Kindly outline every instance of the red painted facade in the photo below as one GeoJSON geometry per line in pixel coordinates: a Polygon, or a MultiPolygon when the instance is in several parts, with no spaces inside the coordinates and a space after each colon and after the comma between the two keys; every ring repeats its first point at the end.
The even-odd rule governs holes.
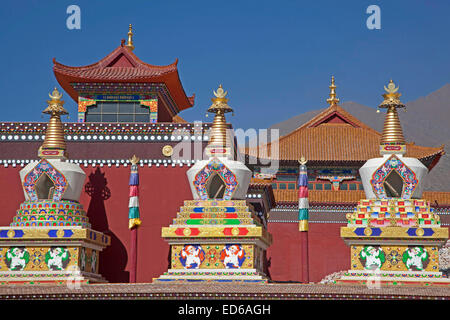
{"type": "MultiPolygon", "coordinates": [[[[184,200],[193,199],[186,176],[187,166],[147,167],[139,167],[140,183],[140,211],[142,224],[138,231],[138,259],[137,282],[149,282],[169,269],[169,246],[161,237],[161,227],[170,225],[184,200]]],[[[85,186],[80,199],[87,213],[93,229],[103,232],[111,236],[111,245],[102,252],[100,258],[100,273],[110,282],[128,282],[131,232],[128,228],[128,182],[131,166],[121,167],[110,166],[82,167],[86,174],[85,186]]],[[[309,239],[310,281],[316,282],[332,272],[349,269],[349,249],[339,236],[339,228],[343,225],[331,223],[310,224],[309,239]]],[[[301,271],[301,251],[300,234],[297,223],[269,223],[269,230],[273,236],[273,244],[268,250],[269,272],[273,281],[300,281],[301,271]]],[[[0,169],[0,203],[2,203],[2,211],[0,215],[0,226],[9,226],[20,204],[24,199],[19,176],[20,166],[10,167],[0,169]]]]}

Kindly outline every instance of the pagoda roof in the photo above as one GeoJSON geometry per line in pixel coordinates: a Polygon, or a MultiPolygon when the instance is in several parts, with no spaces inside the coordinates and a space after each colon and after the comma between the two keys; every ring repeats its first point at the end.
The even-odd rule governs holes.
{"type": "Polygon", "coordinates": [[[178,59],[172,64],[164,66],[158,66],[149,64],[142,61],[129,49],[123,43],[104,58],[97,62],[90,65],[76,67],[64,65],[53,59],[54,64],[53,69],[56,79],[66,92],[78,103],[78,93],[70,83],[164,83],[180,111],[192,107],[194,103],[195,95],[188,97],[184,90],[180,80],[177,67],[178,59]]]}
{"type": "MultiPolygon", "coordinates": [[[[372,158],[380,157],[380,153],[379,149],[380,143],[381,133],[368,126],[339,106],[337,105],[332,105],[319,114],[290,133],[279,138],[278,141],[268,143],[266,149],[269,156],[259,158],[265,158],[273,160],[288,161],[296,161],[304,155],[308,161],[317,162],[364,162],[372,158]],[[279,142],[278,154],[271,155],[271,144],[279,142]]],[[[406,144],[406,153],[405,157],[412,157],[417,158],[422,161],[426,160],[429,171],[434,166],[443,154],[445,154],[443,145],[439,147],[427,147],[415,145],[412,141],[406,144]]],[[[248,156],[255,157],[259,156],[257,148],[246,148],[245,152],[248,156]]]]}

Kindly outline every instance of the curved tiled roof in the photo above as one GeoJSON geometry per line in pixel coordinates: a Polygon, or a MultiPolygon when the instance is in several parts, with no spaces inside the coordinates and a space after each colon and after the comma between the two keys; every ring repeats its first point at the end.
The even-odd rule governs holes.
{"type": "Polygon", "coordinates": [[[89,65],[76,67],[64,65],[53,59],[55,76],[60,84],[69,95],[76,101],[78,101],[78,94],[71,85],[71,83],[78,82],[82,83],[91,82],[99,82],[101,83],[118,82],[165,83],[173,99],[175,100],[179,110],[183,110],[193,106],[195,96],[187,97],[181,84],[177,70],[178,59],[172,64],[165,66],[158,66],[149,64],[142,61],[131,51],[126,47],[120,44],[115,50],[99,61],[89,65]]]}
{"type": "MultiPolygon", "coordinates": [[[[381,134],[363,123],[339,106],[333,105],[328,108],[318,115],[292,132],[282,137],[277,141],[267,144],[267,150],[270,159],[276,160],[293,161],[297,161],[303,155],[310,161],[351,161],[364,162],[371,158],[381,157],[379,149],[381,134]],[[271,154],[271,149],[273,144],[278,144],[278,154],[271,154]]],[[[406,157],[414,157],[422,160],[431,157],[440,156],[444,154],[444,147],[426,147],[418,146],[413,143],[407,143],[406,148],[406,157]]],[[[256,157],[258,154],[258,149],[248,149],[244,152],[250,156],[256,157]]]]}

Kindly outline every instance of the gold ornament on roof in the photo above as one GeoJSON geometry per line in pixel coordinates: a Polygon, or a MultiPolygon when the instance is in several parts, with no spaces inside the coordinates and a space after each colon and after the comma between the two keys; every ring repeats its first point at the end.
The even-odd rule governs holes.
{"type": "Polygon", "coordinates": [[[302,155],[300,159],[299,161],[298,159],[299,164],[304,165],[308,162],[304,156],[302,155]]]}
{"type": "Polygon", "coordinates": [[[405,140],[400,122],[398,115],[397,108],[405,108],[405,105],[399,99],[401,95],[398,91],[399,89],[391,79],[388,85],[383,87],[387,93],[383,94],[384,101],[379,105],[379,108],[386,108],[387,110],[386,116],[384,124],[383,131],[381,139],[381,144],[385,144],[389,143],[394,144],[405,144],[405,140]]]}
{"type": "Polygon", "coordinates": [[[328,97],[327,102],[330,106],[335,105],[337,105],[338,104],[340,100],[336,97],[336,93],[335,89],[337,88],[335,84],[335,80],[334,76],[332,76],[331,81],[331,85],[329,86],[330,90],[329,99],[328,97]]]}
{"type": "Polygon", "coordinates": [[[132,24],[129,24],[128,41],[126,45],[126,47],[127,47],[132,51],[134,50],[133,39],[132,24]]]}

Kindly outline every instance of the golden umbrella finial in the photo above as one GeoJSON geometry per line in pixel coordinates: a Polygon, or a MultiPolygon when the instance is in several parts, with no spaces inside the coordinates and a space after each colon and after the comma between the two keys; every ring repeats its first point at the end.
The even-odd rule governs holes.
{"type": "Polygon", "coordinates": [[[392,80],[390,80],[388,86],[384,86],[384,88],[387,93],[383,94],[384,101],[379,105],[379,108],[386,108],[387,110],[386,116],[384,124],[383,131],[381,139],[381,144],[391,143],[398,144],[405,144],[405,140],[403,134],[402,128],[400,122],[397,111],[398,108],[405,108],[405,106],[399,99],[401,95],[398,91],[399,89],[392,80]]]}
{"type": "Polygon", "coordinates": [[[327,103],[331,105],[329,106],[336,105],[338,104],[340,100],[336,97],[336,93],[335,89],[337,88],[335,84],[335,80],[334,76],[332,76],[331,81],[331,85],[329,86],[330,90],[329,98],[327,99],[327,103]]]}
{"type": "Polygon", "coordinates": [[[64,132],[63,125],[61,121],[61,116],[69,113],[63,108],[64,101],[60,99],[62,98],[62,94],[55,87],[52,94],[48,94],[51,100],[47,100],[48,106],[42,113],[50,114],[50,119],[47,127],[44,141],[38,152],[38,156],[42,158],[67,158],[66,147],[66,143],[64,137],[64,132]]]}
{"type": "Polygon", "coordinates": [[[127,47],[132,51],[134,50],[133,39],[132,24],[129,24],[128,39],[128,41],[126,47],[127,47]]]}

